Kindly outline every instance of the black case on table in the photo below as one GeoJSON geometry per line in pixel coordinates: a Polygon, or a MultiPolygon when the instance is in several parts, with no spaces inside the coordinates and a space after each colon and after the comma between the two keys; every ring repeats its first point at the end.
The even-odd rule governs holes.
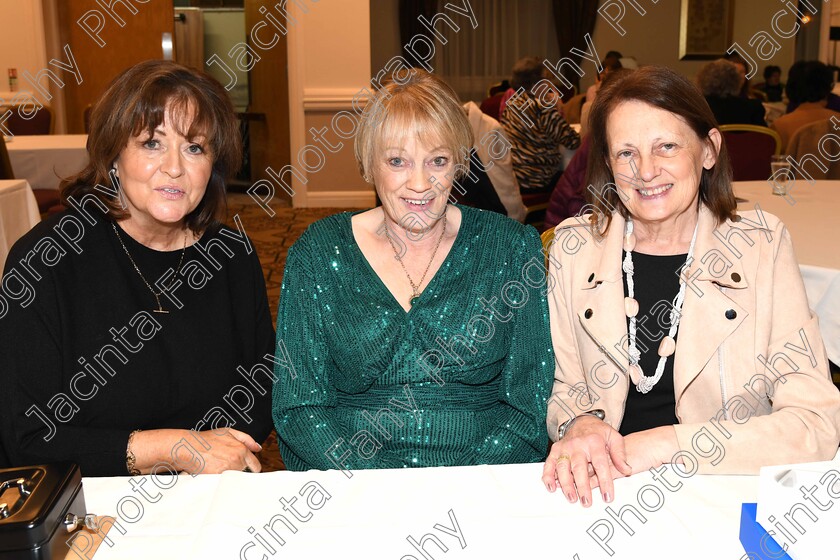
{"type": "Polygon", "coordinates": [[[5,513],[0,509],[0,560],[64,560],[69,550],[68,541],[71,537],[64,525],[65,516],[69,513],[84,517],[86,512],[80,471],[77,465],[66,462],[0,470],[0,504],[5,503],[7,507],[5,513]],[[22,478],[24,486],[24,493],[13,504],[2,496],[11,494],[6,488],[18,488],[22,478]]]}

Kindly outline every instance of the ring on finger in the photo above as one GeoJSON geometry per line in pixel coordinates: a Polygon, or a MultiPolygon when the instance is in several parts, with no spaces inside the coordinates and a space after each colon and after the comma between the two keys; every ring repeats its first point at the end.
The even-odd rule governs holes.
{"type": "Polygon", "coordinates": [[[569,455],[565,454],[560,454],[556,459],[557,464],[561,461],[567,461],[571,464],[571,458],[569,455]]]}

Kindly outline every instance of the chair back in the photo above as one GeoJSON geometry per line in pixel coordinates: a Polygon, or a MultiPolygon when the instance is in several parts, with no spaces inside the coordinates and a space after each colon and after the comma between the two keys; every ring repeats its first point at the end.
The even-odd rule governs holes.
{"type": "MultiPolygon", "coordinates": [[[[815,180],[835,180],[840,179],[840,155],[836,141],[836,137],[831,120],[827,119],[811,123],[800,128],[794,133],[788,144],[787,151],[788,155],[792,156],[801,164],[800,168],[815,180]],[[823,138],[835,140],[831,142],[822,143],[823,138]]],[[[796,179],[804,178],[800,172],[796,172],[796,179]]]]}
{"type": "Polygon", "coordinates": [[[548,206],[551,195],[551,191],[545,191],[530,193],[526,191],[522,191],[522,199],[523,203],[526,208],[526,214],[525,223],[534,226],[538,231],[542,229],[544,223],[546,210],[548,206]]]}
{"type": "Polygon", "coordinates": [[[47,135],[51,133],[52,121],[52,115],[49,107],[44,106],[35,113],[30,119],[26,119],[21,116],[16,108],[12,107],[11,115],[6,122],[6,126],[13,135],[47,135]]]}
{"type": "Polygon", "coordinates": [[[734,181],[765,180],[771,176],[770,160],[772,155],[779,155],[781,151],[781,138],[777,132],[767,127],[745,124],[730,124],[719,127],[727,147],[732,165],[734,181]]]}
{"type": "Polygon", "coordinates": [[[554,242],[555,234],[555,228],[552,227],[548,229],[541,234],[541,240],[543,248],[543,252],[545,257],[546,270],[548,270],[549,257],[549,253],[554,242]]]}
{"type": "Polygon", "coordinates": [[[5,138],[0,144],[0,180],[10,180],[15,179],[13,170],[6,145],[5,138]]]}
{"type": "Polygon", "coordinates": [[[511,87],[508,80],[506,79],[492,85],[488,89],[487,97],[493,97],[493,96],[504,92],[511,87]]]}

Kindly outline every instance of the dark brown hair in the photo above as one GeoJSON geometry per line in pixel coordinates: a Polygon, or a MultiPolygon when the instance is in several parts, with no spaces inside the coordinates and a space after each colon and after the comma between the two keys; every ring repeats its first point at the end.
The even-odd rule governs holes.
{"type": "Polygon", "coordinates": [[[533,86],[539,82],[546,74],[542,58],[530,56],[519,59],[514,65],[512,69],[511,86],[515,91],[524,88],[529,94],[533,86]]]}
{"type": "MultiPolygon", "coordinates": [[[[596,234],[601,234],[608,229],[614,208],[626,219],[630,213],[621,201],[609,163],[609,140],[607,134],[607,123],[611,114],[619,104],[630,101],[639,101],[668,112],[682,119],[694,132],[700,141],[712,144],[708,133],[718,126],[714,116],[699,89],[686,78],[665,67],[648,66],[627,73],[601,87],[593,104],[589,119],[591,146],[588,161],[586,183],[593,188],[587,190],[588,202],[595,207],[592,224],[596,234]]],[[[725,144],[722,140],[714,167],[710,169],[703,169],[700,181],[699,201],[709,208],[719,223],[735,215],[736,201],[731,187],[732,173],[725,144]]]]}
{"type": "Polygon", "coordinates": [[[212,172],[204,196],[196,208],[184,218],[186,226],[198,234],[224,219],[226,211],[226,180],[240,169],[242,158],[242,145],[237,118],[226,90],[211,76],[169,61],[151,60],[136,65],[124,71],[113,80],[92,110],[87,145],[89,163],[80,173],[61,182],[62,200],[66,204],[69,197],[80,198],[91,193],[108,208],[107,217],[112,220],[122,220],[130,215],[118,197],[112,196],[96,185],[109,185],[116,188],[109,173],[130,139],[146,132],[151,136],[162,123],[168,108],[172,127],[189,140],[202,134],[206,139],[205,147],[212,161],[212,172]],[[192,113],[192,121],[185,118],[192,113]]]}

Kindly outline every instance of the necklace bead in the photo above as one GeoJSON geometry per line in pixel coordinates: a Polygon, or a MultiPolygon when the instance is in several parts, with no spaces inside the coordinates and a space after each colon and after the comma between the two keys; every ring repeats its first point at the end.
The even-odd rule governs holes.
{"type": "MultiPolygon", "coordinates": [[[[680,313],[685,295],[686,283],[684,277],[680,275],[680,286],[679,291],[672,304],[670,315],[671,323],[668,334],[660,342],[658,350],[659,359],[653,376],[645,376],[639,365],[641,354],[637,346],[637,316],[640,307],[634,297],[635,292],[634,281],[634,266],[632,256],[632,251],[636,243],[632,218],[628,218],[625,225],[624,245],[625,255],[622,265],[622,269],[625,275],[629,295],[625,299],[625,313],[630,318],[628,330],[629,338],[628,351],[630,366],[628,371],[631,381],[636,385],[638,392],[645,393],[650,391],[662,377],[667,358],[675,353],[676,345],[675,338],[679,324],[680,313]]],[[[695,226],[687,258],[687,263],[692,261],[699,224],[695,226]]]]}
{"type": "Polygon", "coordinates": [[[676,347],[676,343],[674,339],[669,336],[665,336],[660,342],[658,353],[659,357],[667,357],[673,355],[675,351],[676,347]]]}
{"type": "Polygon", "coordinates": [[[625,304],[625,313],[627,317],[636,317],[638,313],[639,309],[639,304],[637,300],[632,297],[625,297],[624,306],[625,304]]]}

